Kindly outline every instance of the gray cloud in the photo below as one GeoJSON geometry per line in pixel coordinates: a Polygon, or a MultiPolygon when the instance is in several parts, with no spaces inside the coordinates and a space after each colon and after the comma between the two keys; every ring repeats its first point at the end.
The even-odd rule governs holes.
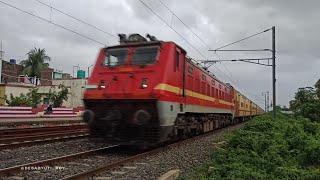
{"type": "MultiPolygon", "coordinates": [[[[278,103],[285,105],[293,96],[298,87],[313,85],[320,76],[320,53],[318,49],[318,43],[320,39],[318,35],[320,24],[318,20],[320,13],[318,9],[320,1],[315,1],[300,2],[302,1],[250,0],[185,1],[179,0],[175,1],[161,0],[166,4],[212,48],[218,47],[224,44],[276,25],[277,65],[277,91],[278,103]]],[[[45,48],[52,59],[51,66],[72,73],[72,65],[79,65],[84,69],[95,62],[98,50],[103,46],[95,43],[52,25],[40,21],[30,16],[0,4],[0,37],[3,41],[6,58],[24,59],[27,52],[35,46],[45,48]]],[[[119,33],[131,33],[135,32],[143,34],[150,33],[156,35],[159,39],[174,41],[185,48],[190,56],[196,59],[204,59],[198,53],[154,15],[137,0],[115,1],[87,1],[83,0],[75,1],[57,1],[41,0],[46,3],[50,3],[58,8],[95,25],[115,35],[119,33]]],[[[242,63],[220,63],[215,65],[210,69],[222,80],[232,83],[250,97],[257,100],[263,106],[261,91],[271,90],[271,69],[254,65],[242,63]]],[[[54,11],[50,16],[50,9],[34,1],[22,1],[17,0],[8,2],[33,13],[51,20],[104,43],[117,44],[117,39],[84,25],[54,11]]],[[[143,0],[149,5],[162,17],[178,31],[182,34],[209,59],[226,58],[263,57],[271,54],[251,53],[220,53],[216,54],[207,51],[208,47],[201,42],[186,28],[163,7],[158,0],[143,0]]],[[[257,37],[230,47],[234,49],[271,48],[271,33],[267,33],[257,37]]]]}

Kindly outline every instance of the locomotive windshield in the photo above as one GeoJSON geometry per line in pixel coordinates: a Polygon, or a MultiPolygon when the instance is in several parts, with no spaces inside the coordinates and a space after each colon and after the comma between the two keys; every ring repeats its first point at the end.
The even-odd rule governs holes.
{"type": "Polygon", "coordinates": [[[127,58],[128,53],[128,49],[110,49],[106,51],[107,55],[106,53],[105,64],[107,66],[114,66],[123,65],[125,62],[127,58]]]}
{"type": "Polygon", "coordinates": [[[132,64],[134,65],[138,65],[151,64],[155,62],[157,57],[158,49],[158,47],[143,47],[141,48],[136,48],[136,49],[133,55],[132,60],[132,64]]]}

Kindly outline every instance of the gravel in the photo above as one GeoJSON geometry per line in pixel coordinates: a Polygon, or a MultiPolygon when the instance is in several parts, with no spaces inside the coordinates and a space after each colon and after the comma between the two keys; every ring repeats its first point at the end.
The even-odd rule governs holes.
{"type": "Polygon", "coordinates": [[[169,171],[169,170],[178,169],[180,170],[180,177],[186,177],[191,174],[194,169],[208,161],[210,157],[210,153],[213,149],[213,143],[221,141],[224,139],[224,135],[229,132],[237,129],[243,126],[245,124],[240,124],[215,133],[211,135],[202,138],[195,141],[189,142],[184,143],[178,146],[170,147],[166,149],[161,152],[151,155],[128,164],[126,164],[122,167],[115,170],[106,172],[101,174],[96,177],[96,179],[102,178],[123,179],[140,179],[156,179],[163,174],[169,171]]]}
{"type": "Polygon", "coordinates": [[[24,172],[19,174],[20,177],[23,177],[29,180],[30,179],[39,179],[43,180],[54,179],[60,179],[67,176],[90,170],[90,169],[98,166],[102,164],[109,163],[125,158],[129,156],[127,153],[109,153],[105,152],[105,153],[102,152],[95,155],[86,156],[85,158],[81,158],[76,160],[72,160],[71,162],[66,162],[60,163],[52,166],[51,165],[49,170],[27,171],[24,172]]]}
{"type": "Polygon", "coordinates": [[[21,147],[14,149],[4,149],[0,151],[0,169],[13,166],[18,165],[24,164],[56,157],[83,151],[97,148],[106,146],[101,143],[96,143],[90,142],[88,138],[82,138],[80,139],[66,140],[52,143],[36,145],[27,147],[21,147]]]}
{"type": "MultiPolygon", "coordinates": [[[[208,161],[210,156],[210,153],[213,149],[213,142],[221,141],[228,132],[242,127],[245,124],[241,124],[218,131],[213,134],[194,141],[190,141],[179,144],[181,145],[165,148],[160,152],[146,156],[133,162],[125,164],[123,166],[113,170],[104,172],[93,178],[96,179],[148,179],[156,179],[163,174],[172,169],[180,169],[182,177],[186,177],[191,174],[195,167],[199,166],[208,161]]],[[[48,169],[36,170],[26,170],[22,171],[18,174],[15,174],[16,178],[37,179],[59,179],[74,174],[90,170],[90,169],[125,158],[133,154],[133,152],[127,152],[123,149],[118,151],[108,152],[102,152],[98,154],[88,156],[67,162],[62,162],[55,165],[48,165],[48,169]]],[[[91,143],[86,139],[82,139],[65,142],[59,142],[45,145],[20,148],[15,150],[3,151],[0,154],[0,163],[1,167],[6,167],[19,164],[49,158],[96,148],[104,145],[91,143]]]]}

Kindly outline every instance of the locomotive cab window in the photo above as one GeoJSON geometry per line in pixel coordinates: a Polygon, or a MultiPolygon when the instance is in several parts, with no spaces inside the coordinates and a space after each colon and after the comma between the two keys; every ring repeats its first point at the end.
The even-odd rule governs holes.
{"type": "Polygon", "coordinates": [[[133,65],[139,65],[152,64],[156,61],[158,52],[158,47],[151,47],[145,48],[145,47],[143,48],[137,48],[134,53],[133,55],[132,62],[133,65]]]}
{"type": "Polygon", "coordinates": [[[128,50],[126,49],[110,49],[106,51],[106,56],[104,64],[107,66],[113,67],[114,66],[123,65],[125,62],[128,54],[128,50]]]}

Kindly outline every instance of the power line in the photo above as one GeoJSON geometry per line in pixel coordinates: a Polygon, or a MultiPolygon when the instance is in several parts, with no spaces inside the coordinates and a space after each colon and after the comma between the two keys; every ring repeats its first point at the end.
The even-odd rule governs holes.
{"type": "MultiPolygon", "coordinates": [[[[160,0],[158,1],[171,13],[188,29],[189,29],[189,31],[193,34],[208,48],[210,48],[210,47],[198,34],[194,32],[190,26],[189,26],[171,10],[167,5],[160,0]]],[[[231,74],[229,73],[231,72],[227,72],[229,74],[224,73],[220,68],[216,67],[215,68],[222,73],[231,81],[235,84],[233,80],[231,79],[233,79],[231,74]]],[[[226,71],[227,71],[227,69],[225,66],[226,71]]]]}
{"type": "Polygon", "coordinates": [[[154,11],[151,7],[141,0],[139,0],[141,3],[155,15],[164,23],[173,31],[181,37],[185,42],[202,56],[202,58],[206,58],[206,56],[201,53],[200,50],[193,46],[183,35],[178,32],[173,28],[158,14],[154,11]]]}
{"type": "Polygon", "coordinates": [[[266,32],[272,29],[273,28],[270,28],[265,30],[254,34],[241,39],[228,44],[224,45],[213,50],[211,51],[215,51],[229,46],[240,42],[248,39],[258,35],[266,32]]]}
{"type": "Polygon", "coordinates": [[[99,31],[115,38],[117,38],[117,36],[116,36],[111,33],[107,32],[100,28],[85,21],[80,19],[65,12],[56,8],[51,5],[45,3],[39,0],[34,0],[41,4],[50,8],[51,9],[55,10],[56,11],[73,19],[84,24],[93,28],[99,31]]]}
{"type": "MultiPolygon", "coordinates": [[[[232,73],[228,70],[228,69],[222,62],[222,65],[228,74],[227,74],[220,70],[221,69],[216,66],[212,66],[215,68],[225,75],[236,88],[237,89],[244,93],[255,97],[254,99],[256,100],[261,102],[261,98],[260,100],[257,100],[256,96],[257,98],[257,96],[252,93],[249,92],[244,89],[246,88],[243,88],[243,87],[238,84],[240,84],[238,80],[237,79],[233,79],[232,73]],[[237,84],[239,85],[236,85],[237,84]]],[[[215,52],[215,55],[219,58],[217,59],[221,60],[221,57],[217,54],[215,52]]]]}
{"type": "Polygon", "coordinates": [[[263,51],[267,51],[271,52],[273,50],[269,49],[240,49],[236,50],[234,49],[231,49],[227,50],[207,50],[209,51],[213,51],[218,52],[216,51],[229,52],[240,51],[240,52],[255,51],[261,51],[259,52],[263,51]]]}
{"type": "MultiPolygon", "coordinates": [[[[154,12],[154,10],[144,2],[142,0],[138,0],[147,8],[162,21],[170,28],[182,38],[194,49],[203,57],[206,57],[196,48],[187,40],[179,33],[168,24],[161,16],[154,12]]],[[[192,31],[190,27],[183,22],[174,12],[163,3],[159,0],[161,4],[162,4],[173,14],[177,17],[180,21],[181,22],[196,36],[209,48],[210,48],[197,34],[192,31]]],[[[236,84],[234,80],[227,74],[220,69],[221,68],[215,67],[213,68],[215,68],[222,73],[234,84],[236,84]]]]}
{"type": "MultiPolygon", "coordinates": [[[[197,34],[189,27],[191,26],[189,26],[177,16],[167,5],[160,0],[158,1],[170,12],[191,32],[206,46],[208,47],[206,48],[210,48],[208,44],[197,34]]],[[[224,68],[226,71],[226,73],[223,72],[220,68],[216,67],[215,68],[222,73],[232,82],[234,83],[232,84],[236,84],[234,81],[232,76],[230,72],[224,64],[222,64],[224,68]]],[[[263,50],[254,50],[257,51],[265,51],[265,49],[263,50]]],[[[247,50],[240,50],[243,51],[249,51],[247,50]]],[[[243,88],[238,88],[241,89],[243,92],[243,88]]],[[[220,57],[216,54],[219,58],[220,60],[220,57]]],[[[240,83],[238,82],[237,82],[238,85],[240,83]]],[[[245,91],[244,91],[244,92],[248,93],[245,91]]]]}
{"type": "Polygon", "coordinates": [[[90,37],[75,31],[64,26],[53,22],[47,19],[40,16],[36,15],[32,13],[17,7],[13,5],[6,2],[4,2],[0,0],[0,4],[1,3],[7,6],[22,12],[30,15],[39,19],[48,23],[56,26],[73,33],[86,39],[90,40],[94,42],[105,46],[106,44],[94,39],[90,37]]]}
{"type": "Polygon", "coordinates": [[[170,12],[184,25],[188,30],[189,28],[189,31],[197,37],[203,44],[209,48],[211,47],[198,35],[198,34],[194,32],[190,26],[189,26],[176,15],[167,5],[160,0],[158,1],[170,12]]]}

